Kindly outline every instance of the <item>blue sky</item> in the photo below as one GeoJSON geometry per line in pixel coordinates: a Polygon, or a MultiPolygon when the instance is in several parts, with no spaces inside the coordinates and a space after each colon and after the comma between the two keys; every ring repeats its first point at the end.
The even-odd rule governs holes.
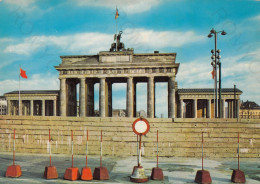
{"type": "MultiPolygon", "coordinates": [[[[28,79],[21,82],[21,90],[59,89],[58,73],[53,66],[59,65],[61,61],[59,55],[81,55],[96,54],[100,51],[108,50],[113,40],[113,35],[116,31],[115,10],[117,5],[119,12],[118,29],[123,31],[122,40],[127,48],[134,48],[136,54],[156,51],[165,52],[177,52],[176,62],[181,63],[177,79],[179,88],[196,88],[213,87],[213,81],[211,77],[211,55],[210,51],[214,46],[214,40],[207,37],[210,30],[214,27],[217,31],[226,30],[227,36],[218,35],[218,47],[221,51],[222,72],[222,86],[231,88],[235,85],[243,91],[242,100],[252,100],[260,104],[260,33],[260,1],[252,0],[213,0],[209,1],[187,0],[72,0],[0,0],[0,58],[1,62],[0,69],[0,95],[18,88],[19,64],[27,73],[28,79]]],[[[114,95],[113,108],[125,108],[125,84],[113,84],[113,91],[114,95]]],[[[156,116],[167,116],[167,95],[157,96],[156,107],[156,116]]],[[[138,84],[138,109],[146,109],[146,84],[138,84]]],[[[167,84],[156,84],[156,94],[167,93],[167,84]]],[[[96,94],[99,86],[95,86],[96,94]]]]}

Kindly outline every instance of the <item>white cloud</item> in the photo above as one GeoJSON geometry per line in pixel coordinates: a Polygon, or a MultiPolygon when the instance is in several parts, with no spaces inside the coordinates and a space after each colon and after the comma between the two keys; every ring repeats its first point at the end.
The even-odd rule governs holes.
{"type": "Polygon", "coordinates": [[[139,13],[147,11],[156,6],[162,2],[162,0],[147,0],[143,1],[137,0],[123,0],[125,1],[119,0],[76,0],[78,6],[91,6],[104,7],[114,9],[116,9],[116,5],[117,6],[119,10],[119,15],[121,11],[129,14],[139,13]]]}
{"type": "MultiPolygon", "coordinates": [[[[78,54],[95,54],[102,50],[109,50],[110,45],[113,41],[113,35],[109,34],[99,33],[78,33],[78,34],[59,36],[34,36],[28,37],[16,44],[7,46],[4,50],[5,53],[13,53],[25,55],[29,55],[41,48],[48,46],[56,46],[62,51],[78,54]]],[[[157,31],[142,29],[126,29],[122,39],[126,46],[127,47],[135,48],[138,51],[152,51],[155,49],[159,49],[167,47],[180,47],[187,44],[204,41],[206,38],[205,36],[197,35],[192,31],[183,32],[167,31],[157,31]]]]}
{"type": "Polygon", "coordinates": [[[13,41],[13,39],[9,38],[1,38],[0,41],[0,43],[4,43],[13,41]]]}
{"type": "Polygon", "coordinates": [[[10,45],[3,51],[6,53],[13,53],[25,55],[29,55],[35,52],[39,49],[44,48],[47,46],[55,46],[59,48],[60,50],[68,52],[74,52],[78,54],[87,54],[85,53],[91,54],[96,53],[101,50],[108,50],[113,39],[111,35],[98,33],[83,33],[79,34],[70,35],[62,36],[33,36],[26,38],[19,43],[14,45],[10,45]],[[103,43],[107,43],[106,45],[103,43]]]}
{"type": "MultiPolygon", "coordinates": [[[[55,90],[59,90],[59,81],[58,76],[55,75],[55,76],[49,74],[42,76],[44,75],[34,74],[36,75],[32,75],[31,78],[26,79],[22,79],[20,83],[20,90],[55,90]]],[[[19,90],[19,80],[3,80],[5,81],[0,81],[0,94],[3,94],[7,92],[19,90]]]]}
{"type": "Polygon", "coordinates": [[[171,31],[157,31],[141,29],[127,29],[123,32],[126,32],[123,35],[129,47],[138,48],[155,49],[159,48],[172,47],[180,47],[184,45],[196,42],[201,42],[206,40],[206,37],[201,35],[197,35],[192,31],[181,32],[171,31]]]}
{"type": "Polygon", "coordinates": [[[255,16],[248,19],[250,20],[257,21],[260,21],[260,15],[255,16]]]}
{"type": "Polygon", "coordinates": [[[35,3],[35,0],[6,0],[3,2],[10,4],[18,6],[23,8],[28,7],[35,3]]]}
{"type": "MultiPolygon", "coordinates": [[[[241,99],[246,100],[251,100],[255,101],[260,104],[260,95],[259,97],[260,89],[260,74],[259,70],[260,60],[260,48],[248,53],[243,53],[239,55],[234,56],[230,56],[222,59],[222,88],[233,88],[234,84],[243,92],[241,99]]],[[[212,68],[209,62],[208,56],[203,58],[199,58],[193,61],[185,63],[181,63],[177,77],[179,88],[213,88],[214,84],[211,75],[212,68]]]]}
{"type": "Polygon", "coordinates": [[[210,59],[207,57],[202,57],[204,58],[199,58],[190,62],[182,63],[181,62],[180,67],[177,76],[178,85],[181,87],[187,88],[187,87],[191,88],[202,87],[212,87],[213,85],[212,86],[208,86],[209,83],[212,79],[211,75],[212,67],[210,64],[210,59]]]}

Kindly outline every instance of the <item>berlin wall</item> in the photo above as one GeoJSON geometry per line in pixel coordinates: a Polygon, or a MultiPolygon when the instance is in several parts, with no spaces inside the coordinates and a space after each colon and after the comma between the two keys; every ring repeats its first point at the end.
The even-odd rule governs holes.
{"type": "MultiPolygon", "coordinates": [[[[49,143],[48,138],[49,129],[51,129],[52,149],[52,154],[70,154],[71,148],[71,129],[74,133],[74,155],[84,155],[86,151],[86,135],[88,129],[89,131],[89,155],[99,155],[100,151],[100,130],[103,130],[103,154],[109,156],[115,156],[124,157],[136,155],[136,136],[132,130],[132,124],[136,118],[102,118],[94,117],[90,118],[68,117],[40,117],[10,116],[0,116],[0,152],[12,152],[13,146],[13,129],[16,128],[16,152],[25,153],[29,153],[48,154],[49,143]]],[[[154,157],[156,154],[156,131],[159,130],[159,156],[170,157],[195,157],[199,158],[201,155],[201,135],[204,131],[204,157],[209,158],[237,157],[237,136],[240,131],[240,156],[243,158],[260,158],[260,120],[232,119],[192,119],[148,118],[150,125],[150,131],[143,138],[143,155],[147,157],[154,157]]]]}

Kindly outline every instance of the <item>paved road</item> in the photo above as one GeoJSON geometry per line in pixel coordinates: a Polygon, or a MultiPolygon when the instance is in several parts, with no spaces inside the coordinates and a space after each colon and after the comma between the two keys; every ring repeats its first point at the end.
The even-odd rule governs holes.
{"type": "MultiPolygon", "coordinates": [[[[53,165],[55,165],[59,174],[59,178],[55,180],[46,180],[43,178],[44,168],[49,165],[49,159],[48,155],[41,155],[31,154],[27,155],[23,154],[16,154],[16,164],[20,165],[22,169],[22,176],[19,178],[8,178],[4,177],[7,167],[12,164],[12,154],[4,153],[0,153],[0,184],[15,184],[19,183],[24,184],[36,184],[45,183],[49,184],[54,183],[113,183],[117,184],[120,183],[131,183],[129,176],[131,175],[133,167],[136,165],[136,157],[120,158],[115,158],[103,157],[103,166],[107,167],[110,176],[110,180],[104,181],[72,181],[63,180],[63,176],[66,169],[71,166],[71,157],[68,155],[53,155],[52,158],[53,165]]],[[[160,158],[160,162],[159,167],[163,169],[165,177],[164,181],[154,181],[150,180],[146,183],[154,184],[152,183],[172,183],[177,184],[190,183],[194,183],[194,180],[197,170],[201,169],[201,160],[193,158],[160,158]]],[[[231,183],[230,180],[232,169],[237,169],[237,163],[235,159],[207,160],[204,161],[205,165],[205,169],[209,170],[214,184],[226,184],[231,183]]],[[[245,159],[241,158],[241,170],[245,171],[247,182],[249,184],[260,184],[260,159],[245,159]]],[[[146,175],[150,177],[152,168],[156,166],[155,162],[156,158],[143,158],[142,164],[145,169],[146,175]]],[[[79,168],[81,170],[85,165],[85,156],[74,156],[74,166],[79,168]]],[[[89,156],[88,162],[88,166],[91,167],[93,173],[94,168],[99,166],[99,157],[93,156],[89,156]]]]}

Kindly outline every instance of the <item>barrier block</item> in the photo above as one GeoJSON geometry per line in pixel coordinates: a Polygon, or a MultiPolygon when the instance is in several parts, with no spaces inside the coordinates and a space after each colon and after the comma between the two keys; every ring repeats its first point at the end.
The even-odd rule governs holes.
{"type": "Polygon", "coordinates": [[[243,171],[236,169],[238,170],[233,170],[233,172],[231,177],[231,181],[234,183],[245,183],[246,182],[245,175],[243,171]]]}
{"type": "Polygon", "coordinates": [[[195,182],[201,184],[211,184],[212,181],[209,171],[205,170],[198,170],[196,175],[195,182]]]}
{"type": "Polygon", "coordinates": [[[81,179],[80,178],[80,176],[79,169],[77,168],[72,167],[74,168],[67,168],[65,172],[64,177],[65,180],[69,180],[73,181],[81,179]]]}
{"type": "Polygon", "coordinates": [[[96,168],[95,168],[93,176],[94,180],[107,180],[109,179],[109,175],[108,171],[106,167],[98,167],[96,168]]]}
{"type": "Polygon", "coordinates": [[[55,166],[46,166],[45,169],[44,174],[44,178],[47,179],[57,179],[58,177],[58,175],[57,170],[55,166]]]}
{"type": "Polygon", "coordinates": [[[93,180],[92,171],[91,173],[91,168],[87,167],[83,168],[82,167],[81,176],[81,180],[82,180],[86,181],[93,180]]]}
{"type": "Polygon", "coordinates": [[[21,168],[20,165],[12,165],[8,166],[5,176],[7,177],[11,177],[16,178],[21,176],[22,174],[21,168]]]}
{"type": "Polygon", "coordinates": [[[156,167],[152,169],[151,179],[154,180],[164,180],[164,177],[163,172],[161,168],[156,167]]]}

